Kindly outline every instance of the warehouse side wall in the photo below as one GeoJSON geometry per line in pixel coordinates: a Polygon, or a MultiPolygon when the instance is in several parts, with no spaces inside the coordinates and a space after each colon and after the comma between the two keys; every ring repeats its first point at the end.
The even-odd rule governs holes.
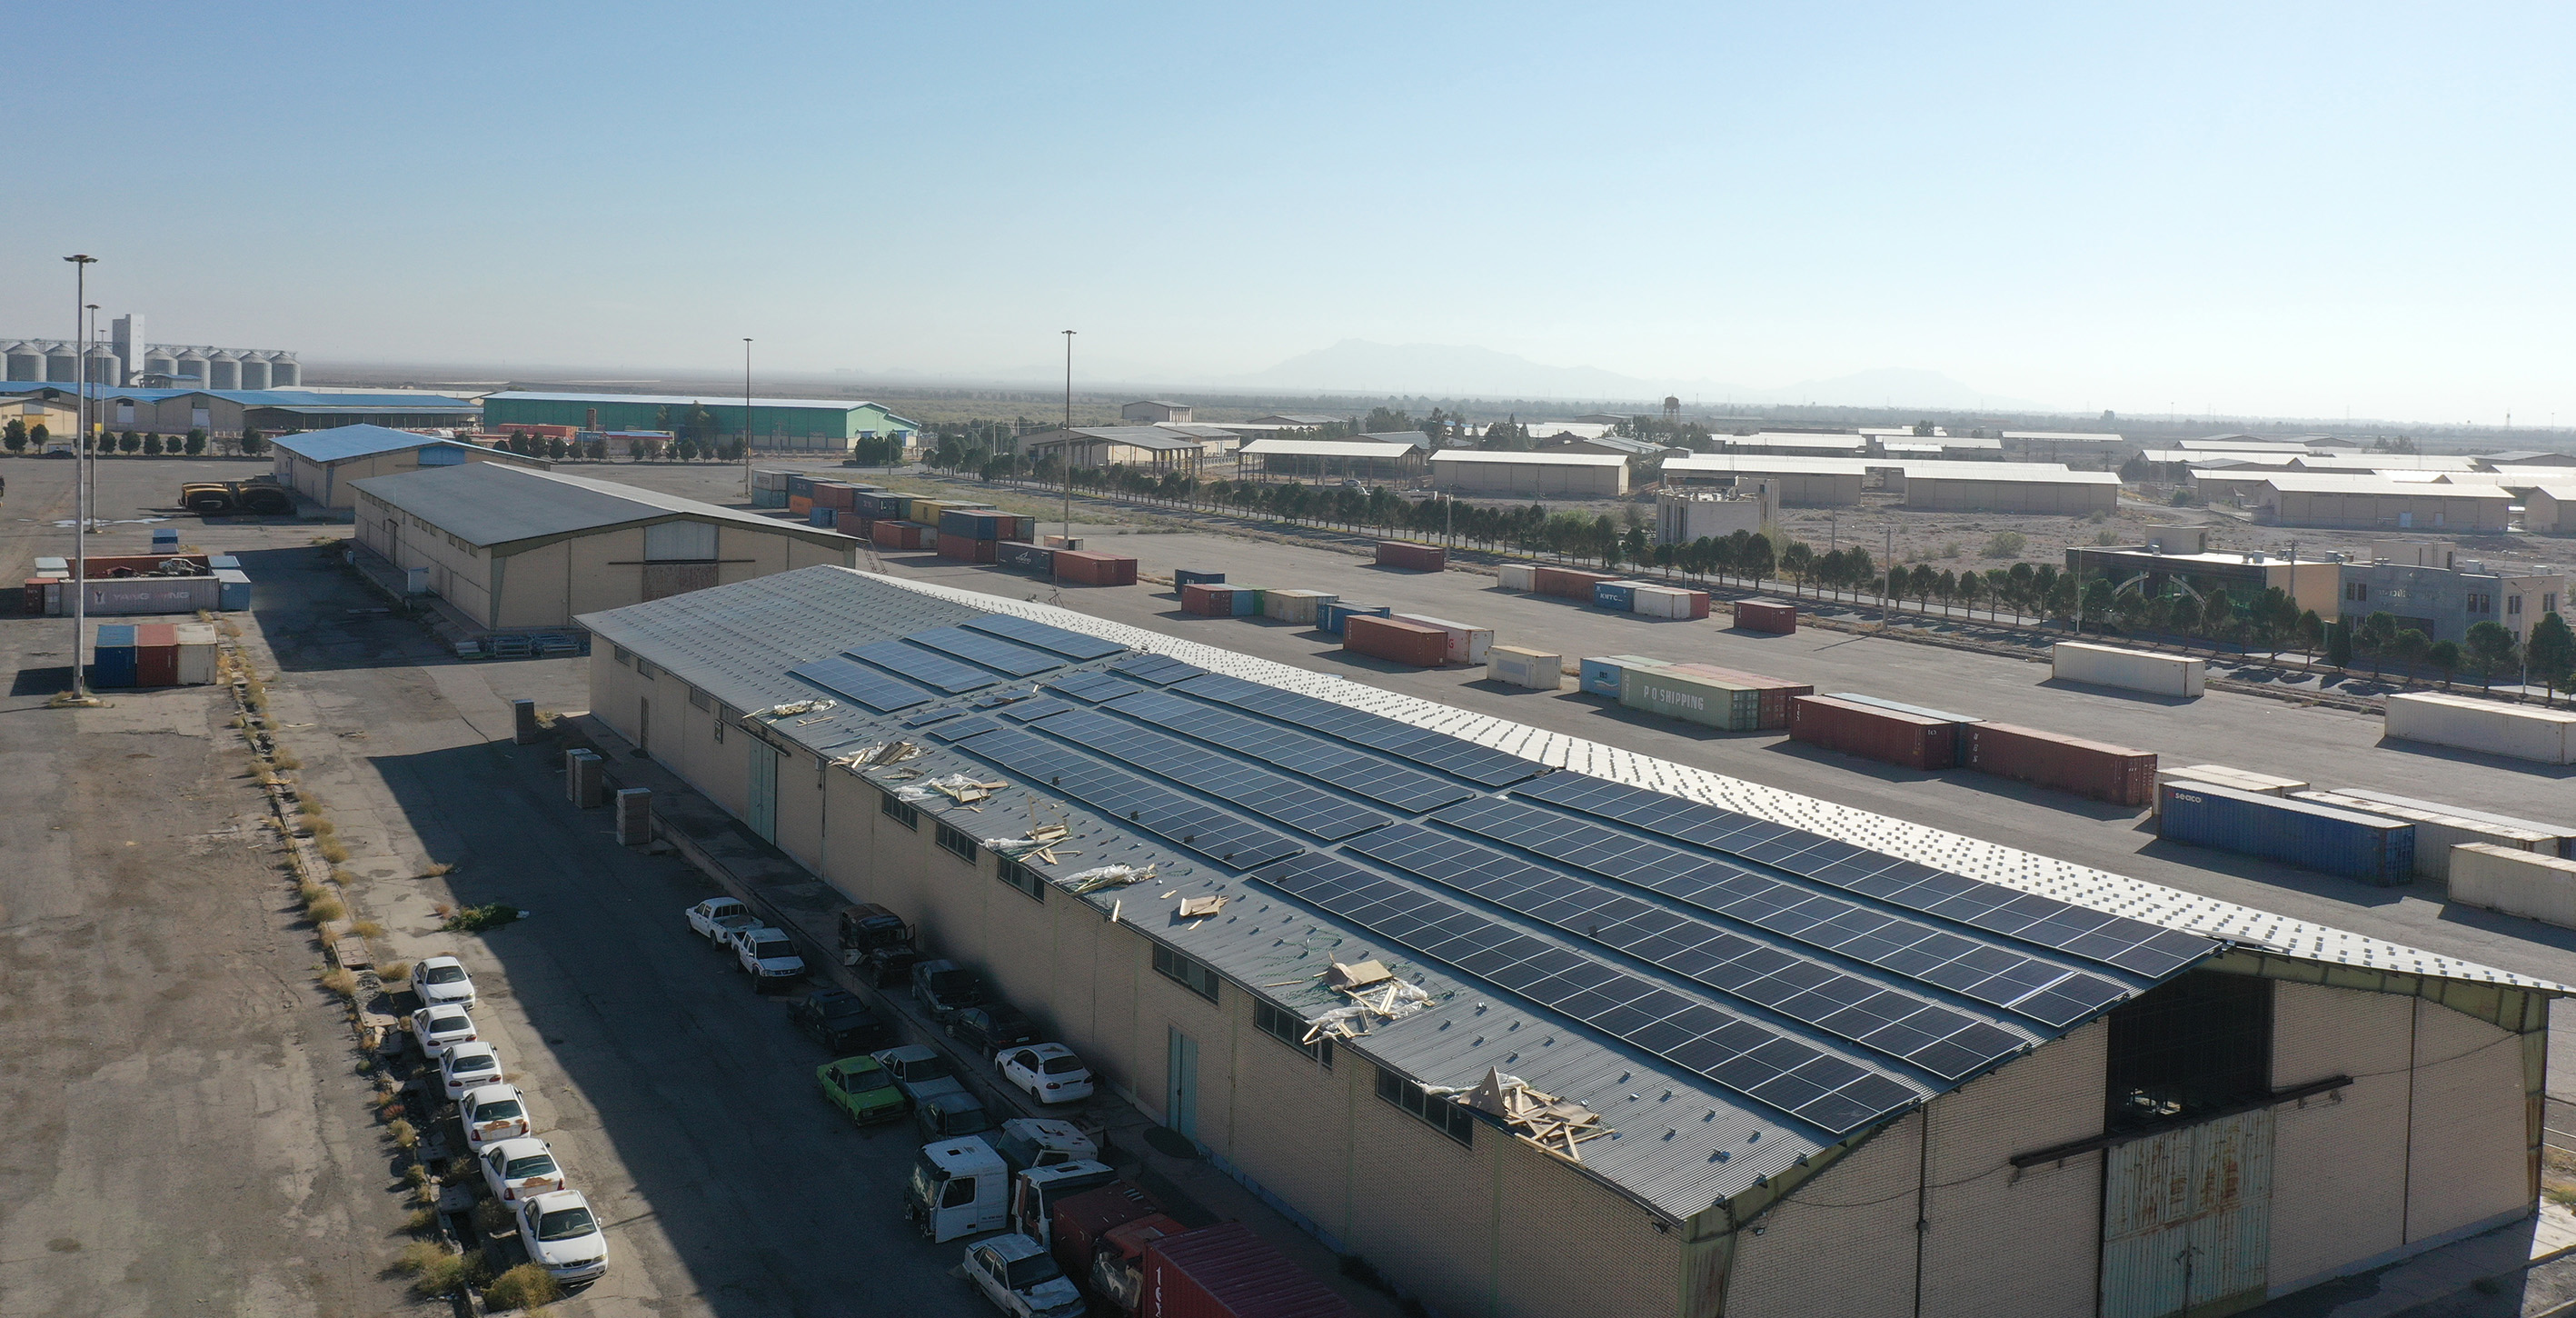
{"type": "Polygon", "coordinates": [[[2102,1220],[2102,1154],[2093,1151],[2058,1163],[2015,1169],[2009,1161],[2014,1155],[2087,1138],[2102,1131],[2108,1025],[2099,1020],[1929,1104],[1929,1148],[1924,1163],[1923,1303],[1925,1317],[2012,1314],[2020,1318],[2082,1318],[2095,1310],[2102,1220]]]}
{"type": "Polygon", "coordinates": [[[1919,1111],[1902,1118],[1738,1233],[1734,1268],[1720,1309],[1725,1318],[1815,1318],[1819,1315],[1893,1315],[1913,1313],[1925,1115],[1919,1111]]]}
{"type": "Polygon", "coordinates": [[[2449,1009],[2420,999],[2415,1005],[2414,1092],[2410,1125],[2406,1233],[2409,1243],[2426,1240],[2497,1217],[2531,1209],[2537,1193],[2529,1164],[2528,1111],[2522,1036],[2449,1009]]]}
{"type": "Polygon", "coordinates": [[[2284,981],[2275,984],[2273,1084],[2275,1090],[2344,1075],[2356,1078],[2339,1093],[2276,1108],[2270,1248],[2271,1293],[2280,1294],[2331,1277],[2354,1263],[2398,1248],[2406,1242],[2407,1146],[2410,1099],[2409,1047],[2417,998],[2284,981]]]}

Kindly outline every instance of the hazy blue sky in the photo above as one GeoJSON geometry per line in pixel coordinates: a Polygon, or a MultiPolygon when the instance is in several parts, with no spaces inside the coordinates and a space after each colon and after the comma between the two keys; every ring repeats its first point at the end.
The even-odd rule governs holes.
{"type": "Polygon", "coordinates": [[[93,252],[100,303],[147,312],[154,338],[298,348],[311,358],[726,368],[751,334],[772,366],[885,374],[1031,369],[1052,360],[1069,325],[1095,360],[1172,380],[1247,372],[1340,339],[1470,344],[1649,378],[1768,386],[1886,366],[1937,369],[1988,391],[2079,408],[2576,421],[2571,355],[2571,11],[2566,5],[1508,5],[1455,5],[21,5],[5,97],[14,178],[0,259],[0,333],[62,334],[71,300],[63,252],[93,252]]]}

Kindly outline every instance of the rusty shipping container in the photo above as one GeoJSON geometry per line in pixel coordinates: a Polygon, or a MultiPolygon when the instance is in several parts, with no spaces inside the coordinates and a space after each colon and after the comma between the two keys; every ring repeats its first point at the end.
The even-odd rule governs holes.
{"type": "Polygon", "coordinates": [[[1793,634],[1797,626],[1797,609],[1791,602],[1766,599],[1737,601],[1733,606],[1734,624],[1737,628],[1776,634],[1793,634]]]}
{"type": "Polygon", "coordinates": [[[1183,611],[1192,614],[1217,617],[1232,616],[1235,590],[1229,586],[1192,582],[1182,586],[1180,592],[1183,611]]]}
{"type": "Polygon", "coordinates": [[[1375,562],[1379,565],[1413,570],[1436,571],[1446,569],[1446,548],[1403,541],[1378,541],[1375,547],[1375,562]]]}
{"type": "Polygon", "coordinates": [[[923,539],[929,528],[921,524],[907,521],[879,520],[872,525],[870,534],[874,542],[881,547],[910,550],[917,550],[923,548],[923,539]]]}
{"type": "Polygon", "coordinates": [[[1813,684],[1796,683],[1760,674],[1697,663],[1682,663],[1674,667],[1753,689],[1760,693],[1760,710],[1758,728],[1785,731],[1790,725],[1792,703],[1796,698],[1816,694],[1813,684]]]}
{"type": "Polygon", "coordinates": [[[1132,557],[1080,550],[1061,549],[1054,551],[1054,569],[1064,582],[1092,586],[1132,585],[1137,583],[1138,561],[1132,557]]]}
{"type": "Polygon", "coordinates": [[[1532,574],[1533,588],[1539,593],[1571,599],[1588,604],[1594,600],[1594,586],[1600,583],[1622,580],[1615,574],[1582,571],[1558,567],[1540,566],[1532,574]]]}
{"type": "Polygon", "coordinates": [[[1967,738],[1968,768],[2124,806],[2141,807],[2151,804],[2156,787],[2157,755],[2152,752],[2001,723],[1987,722],[1970,725],[1967,738]]]}
{"type": "Polygon", "coordinates": [[[175,626],[167,623],[141,624],[136,627],[137,685],[143,687],[164,687],[178,685],[178,640],[175,626]]]}
{"type": "Polygon", "coordinates": [[[937,552],[941,557],[976,563],[996,563],[998,541],[990,539],[971,539],[963,537],[943,535],[939,538],[937,552]]]}
{"type": "Polygon", "coordinates": [[[1828,749],[1924,771],[1953,768],[1956,743],[1955,725],[1939,720],[1813,695],[1793,699],[1790,738],[1828,749]]]}
{"type": "Polygon", "coordinates": [[[1356,1312],[1345,1300],[1239,1222],[1227,1222],[1155,1240],[1146,1247],[1136,1318],[1356,1318],[1356,1312]]]}
{"type": "Polygon", "coordinates": [[[1345,620],[1345,649],[1419,667],[1440,667],[1446,662],[1450,642],[1449,634],[1441,629],[1387,617],[1353,615],[1345,620]]]}

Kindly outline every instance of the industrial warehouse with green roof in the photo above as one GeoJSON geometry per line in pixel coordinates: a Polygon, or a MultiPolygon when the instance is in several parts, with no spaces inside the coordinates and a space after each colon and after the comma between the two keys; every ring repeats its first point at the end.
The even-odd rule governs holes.
{"type": "Polygon", "coordinates": [[[747,428],[744,396],[564,393],[505,391],[486,396],[482,401],[484,429],[504,433],[511,425],[553,425],[605,431],[676,430],[697,407],[711,415],[719,437],[728,442],[749,433],[754,450],[846,454],[859,439],[910,440],[921,432],[921,425],[871,401],[750,397],[747,428]]]}

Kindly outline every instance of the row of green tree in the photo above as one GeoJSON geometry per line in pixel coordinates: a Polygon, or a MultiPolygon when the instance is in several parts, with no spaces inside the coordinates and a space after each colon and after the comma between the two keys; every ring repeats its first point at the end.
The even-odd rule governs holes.
{"type": "MultiPolygon", "coordinates": [[[[135,454],[146,456],[175,455],[202,456],[212,449],[223,454],[264,455],[269,441],[253,426],[236,437],[216,438],[203,428],[192,429],[183,436],[165,436],[155,432],[101,432],[92,450],[94,455],[135,454]]],[[[31,426],[21,418],[13,418],[0,428],[0,447],[15,455],[32,449],[40,453],[53,436],[41,421],[31,426]]]]}

